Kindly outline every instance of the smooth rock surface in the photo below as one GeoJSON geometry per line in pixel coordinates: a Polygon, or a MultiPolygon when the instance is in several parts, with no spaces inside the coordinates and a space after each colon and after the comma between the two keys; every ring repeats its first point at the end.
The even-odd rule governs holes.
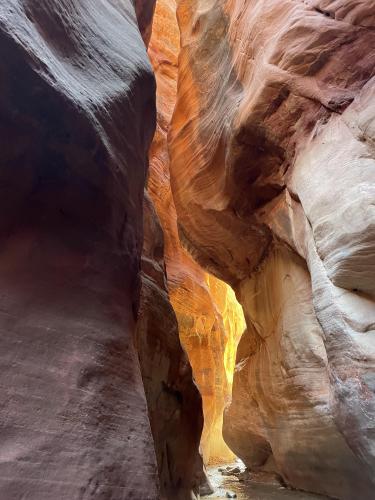
{"type": "Polygon", "coordinates": [[[200,485],[204,479],[202,458],[199,453],[199,446],[203,424],[202,399],[193,380],[192,371],[188,358],[181,346],[176,316],[169,299],[165,270],[163,233],[155,211],[149,196],[145,192],[144,219],[144,244],[142,256],[142,277],[141,300],[138,319],[136,344],[139,355],[143,380],[146,394],[159,471],[161,499],[190,500],[192,492],[198,492],[200,485]]]}
{"type": "Polygon", "coordinates": [[[231,0],[181,0],[177,12],[181,35],[177,102],[169,133],[171,181],[181,240],[201,265],[234,286],[245,313],[247,331],[239,343],[232,402],[224,417],[224,439],[250,469],[260,470],[272,462],[275,471],[294,487],[344,499],[360,498],[373,498],[375,461],[374,442],[375,403],[373,377],[375,368],[374,305],[374,123],[375,7],[372,2],[354,1],[231,0]]]}
{"type": "Polygon", "coordinates": [[[8,0],[0,2],[0,112],[1,116],[0,203],[0,329],[1,398],[0,413],[0,498],[5,500],[67,500],[132,498],[142,500],[159,498],[155,455],[137,354],[134,347],[135,315],[139,298],[138,276],[142,243],[142,208],[148,149],[155,127],[155,82],[131,1],[8,0]]]}

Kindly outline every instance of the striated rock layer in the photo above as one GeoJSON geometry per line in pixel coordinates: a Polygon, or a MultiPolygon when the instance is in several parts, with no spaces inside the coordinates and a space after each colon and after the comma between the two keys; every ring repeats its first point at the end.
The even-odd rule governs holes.
{"type": "Polygon", "coordinates": [[[155,83],[131,2],[106,0],[98,2],[62,0],[9,0],[0,2],[0,109],[1,113],[0,206],[1,352],[0,467],[0,499],[52,500],[133,498],[138,500],[158,498],[156,461],[138,360],[133,341],[139,291],[138,276],[142,243],[142,208],[148,149],[155,126],[155,83]]]}
{"type": "MultiPolygon", "coordinates": [[[[165,238],[165,255],[169,294],[173,306],[177,316],[180,338],[191,362],[195,379],[203,398],[204,424],[201,446],[205,463],[211,462],[230,461],[235,457],[222,438],[222,424],[224,407],[230,399],[231,381],[235,358],[235,348],[244,328],[244,323],[242,311],[228,285],[208,275],[189,255],[181,246],[178,234],[175,208],[170,186],[169,163],[167,144],[167,132],[176,100],[177,60],[179,49],[179,32],[175,15],[175,0],[164,0],[157,3],[153,26],[153,32],[149,47],[149,54],[155,70],[157,83],[157,105],[158,113],[157,128],[150,152],[150,171],[148,183],[148,190],[153,200],[162,225],[165,238]]],[[[164,318],[159,313],[158,321],[161,326],[164,318]]],[[[171,335],[179,334],[174,326],[171,335]]],[[[194,419],[194,411],[190,417],[194,419]]]]}
{"type": "Polygon", "coordinates": [[[180,0],[177,13],[181,34],[177,102],[169,133],[171,184],[178,217],[179,233],[185,246],[202,266],[234,287],[245,312],[247,330],[238,347],[232,402],[224,417],[224,438],[231,448],[251,469],[274,468],[292,486],[344,499],[372,499],[374,486],[375,358],[375,294],[374,161],[375,127],[375,7],[371,1],[317,0],[180,0]]]}

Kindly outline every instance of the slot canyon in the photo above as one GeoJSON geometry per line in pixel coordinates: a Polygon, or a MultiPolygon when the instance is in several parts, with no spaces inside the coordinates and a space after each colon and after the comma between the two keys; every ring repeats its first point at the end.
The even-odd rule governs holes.
{"type": "Polygon", "coordinates": [[[373,500],[375,486],[375,0],[0,0],[0,332],[0,500],[188,500],[234,498],[241,500],[316,499],[373,500]]]}

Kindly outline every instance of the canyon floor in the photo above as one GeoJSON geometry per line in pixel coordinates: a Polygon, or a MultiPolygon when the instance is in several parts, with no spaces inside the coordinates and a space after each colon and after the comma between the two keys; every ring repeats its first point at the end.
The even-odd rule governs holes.
{"type": "MultiPolygon", "coordinates": [[[[327,500],[328,497],[317,495],[295,490],[291,490],[277,486],[268,484],[258,483],[250,481],[242,482],[235,476],[223,476],[218,469],[226,466],[208,466],[208,474],[211,484],[216,491],[210,495],[201,498],[212,500],[228,499],[227,492],[235,493],[237,500],[327,500]]],[[[239,465],[237,463],[228,465],[239,465]]]]}

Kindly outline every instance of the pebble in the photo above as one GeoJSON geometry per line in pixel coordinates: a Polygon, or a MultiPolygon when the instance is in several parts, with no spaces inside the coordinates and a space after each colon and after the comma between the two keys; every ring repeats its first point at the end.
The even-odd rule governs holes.
{"type": "Polygon", "coordinates": [[[228,467],[225,469],[219,468],[218,470],[223,476],[227,476],[234,475],[241,473],[241,469],[238,467],[228,467]]]}
{"type": "Polygon", "coordinates": [[[226,497],[229,498],[237,498],[237,494],[233,492],[229,491],[226,492],[226,497]]]}

